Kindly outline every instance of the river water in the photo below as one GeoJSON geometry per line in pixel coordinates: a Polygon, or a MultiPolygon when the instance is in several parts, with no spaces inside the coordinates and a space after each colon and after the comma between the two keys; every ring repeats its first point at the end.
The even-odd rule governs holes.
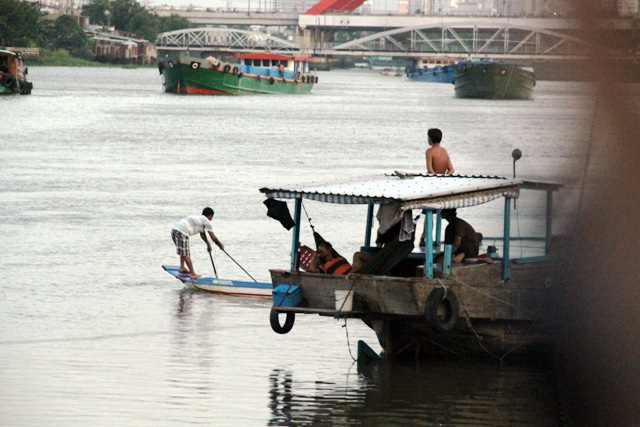
{"type": "MultiPolygon", "coordinates": [[[[375,334],[360,322],[299,315],[291,333],[277,336],[269,326],[270,299],[219,296],[189,291],[160,268],[178,262],[169,233],[174,222],[207,206],[215,208],[214,230],[230,254],[258,280],[269,280],[268,269],[288,267],[291,234],[267,216],[260,187],[395,171],[423,171],[428,127],[440,127],[457,172],[467,174],[512,175],[511,150],[519,147],[525,155],[518,163],[518,176],[549,181],[576,181],[571,172],[584,161],[593,102],[584,83],[538,82],[533,101],[492,101],[455,99],[452,85],[419,83],[362,70],[319,72],[320,82],[310,95],[237,97],[176,96],[162,93],[161,78],[155,69],[32,67],[33,95],[0,98],[1,151],[0,162],[0,260],[5,274],[0,290],[0,425],[336,425],[558,425],[562,419],[553,367],[515,363],[501,366],[495,360],[376,365],[359,370],[353,362],[358,339],[380,351],[375,334]]],[[[366,208],[304,203],[317,230],[344,255],[356,251],[363,241],[366,208]]],[[[512,224],[513,235],[544,235],[544,195],[522,196],[512,224]]],[[[500,235],[502,202],[465,210],[464,217],[486,236],[500,235]]],[[[243,279],[245,274],[224,254],[214,250],[216,268],[221,277],[243,279]]],[[[213,273],[204,244],[192,238],[192,253],[197,273],[213,273]]],[[[571,187],[557,198],[560,215],[556,230],[571,222],[571,187]]],[[[313,243],[309,226],[301,234],[302,243],[313,243]]],[[[525,244],[511,253],[536,251],[525,244]]]]}

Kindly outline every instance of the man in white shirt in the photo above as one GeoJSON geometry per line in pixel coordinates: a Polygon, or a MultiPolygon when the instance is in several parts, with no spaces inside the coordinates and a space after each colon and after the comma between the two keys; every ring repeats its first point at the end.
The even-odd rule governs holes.
{"type": "Polygon", "coordinates": [[[210,253],[212,248],[206,236],[205,231],[207,231],[212,240],[224,251],[224,246],[217,238],[213,232],[211,222],[214,212],[209,206],[203,210],[202,215],[195,215],[186,217],[179,221],[174,225],[171,233],[172,239],[176,247],[177,253],[180,257],[180,266],[179,271],[181,275],[188,275],[192,279],[196,279],[200,276],[195,273],[190,256],[189,241],[189,236],[199,234],[207,245],[207,249],[210,253]]]}

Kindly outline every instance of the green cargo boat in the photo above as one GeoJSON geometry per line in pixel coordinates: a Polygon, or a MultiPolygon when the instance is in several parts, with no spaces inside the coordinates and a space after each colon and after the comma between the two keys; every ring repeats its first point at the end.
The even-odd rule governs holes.
{"type": "Polygon", "coordinates": [[[476,62],[465,61],[457,64],[453,82],[455,89],[456,97],[463,98],[506,99],[531,99],[536,82],[532,68],[528,68],[516,63],[480,61],[476,62]]]}
{"type": "Polygon", "coordinates": [[[318,81],[318,77],[310,72],[309,67],[310,58],[297,58],[272,54],[236,54],[235,57],[240,63],[225,63],[214,57],[199,58],[182,55],[164,58],[159,64],[159,71],[163,76],[165,92],[187,94],[224,95],[259,94],[290,94],[309,93],[313,87],[318,81]]]}
{"type": "Polygon", "coordinates": [[[24,65],[21,54],[6,50],[0,49],[0,95],[23,94],[30,94],[33,86],[32,83],[26,80],[26,76],[28,72],[27,67],[24,65]]]}

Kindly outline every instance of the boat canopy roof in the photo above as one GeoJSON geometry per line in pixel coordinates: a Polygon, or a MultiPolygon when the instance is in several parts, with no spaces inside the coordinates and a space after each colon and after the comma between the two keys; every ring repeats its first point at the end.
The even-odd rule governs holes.
{"type": "Polygon", "coordinates": [[[407,174],[396,172],[396,173],[358,178],[347,181],[317,182],[273,188],[261,188],[260,191],[270,198],[283,199],[301,198],[329,203],[344,204],[399,204],[402,210],[415,209],[443,209],[469,207],[479,205],[501,197],[518,198],[520,188],[554,191],[560,188],[560,184],[540,183],[495,176],[440,175],[428,174],[407,174]]]}
{"type": "Polygon", "coordinates": [[[0,49],[0,56],[15,56],[18,55],[14,52],[2,49],[0,49]]]}
{"type": "Polygon", "coordinates": [[[293,57],[281,55],[262,53],[243,53],[241,54],[235,54],[234,57],[238,59],[249,59],[272,60],[292,60],[302,62],[312,62],[313,60],[312,58],[304,57],[293,57]]]}

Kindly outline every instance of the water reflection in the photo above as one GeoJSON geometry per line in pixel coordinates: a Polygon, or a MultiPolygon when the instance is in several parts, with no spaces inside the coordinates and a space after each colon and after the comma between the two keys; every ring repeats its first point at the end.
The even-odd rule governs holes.
{"type": "Polygon", "coordinates": [[[425,366],[414,366],[381,362],[359,367],[355,381],[346,384],[322,383],[316,382],[310,390],[309,384],[296,382],[291,371],[274,369],[269,377],[270,385],[269,393],[271,413],[270,425],[306,425],[429,426],[440,424],[449,425],[518,425],[555,426],[563,424],[557,398],[556,387],[547,368],[536,364],[500,367],[491,362],[432,362],[425,366]]]}

